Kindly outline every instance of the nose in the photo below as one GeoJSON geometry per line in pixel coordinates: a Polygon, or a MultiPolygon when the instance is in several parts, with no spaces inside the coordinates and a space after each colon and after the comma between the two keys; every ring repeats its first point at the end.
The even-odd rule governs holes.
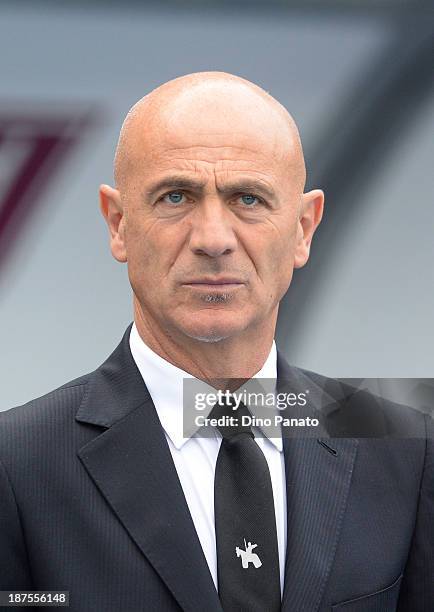
{"type": "Polygon", "coordinates": [[[237,239],[232,226],[231,214],[217,198],[210,198],[203,201],[201,206],[196,209],[194,217],[192,221],[192,230],[190,236],[190,247],[194,254],[201,255],[207,255],[214,258],[232,253],[236,249],[237,243],[237,239]]]}

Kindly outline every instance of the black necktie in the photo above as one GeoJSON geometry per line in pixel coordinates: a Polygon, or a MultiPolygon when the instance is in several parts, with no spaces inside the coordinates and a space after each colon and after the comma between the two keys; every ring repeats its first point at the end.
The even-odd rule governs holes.
{"type": "Polygon", "coordinates": [[[250,415],[243,403],[235,412],[230,405],[215,404],[210,416],[215,418],[232,417],[237,419],[237,423],[228,426],[222,425],[217,426],[223,437],[216,464],[214,492],[215,521],[219,596],[225,612],[278,612],[281,605],[279,563],[275,514],[272,487],[268,464],[262,451],[256,443],[250,426],[243,426],[241,417],[250,415]]]}

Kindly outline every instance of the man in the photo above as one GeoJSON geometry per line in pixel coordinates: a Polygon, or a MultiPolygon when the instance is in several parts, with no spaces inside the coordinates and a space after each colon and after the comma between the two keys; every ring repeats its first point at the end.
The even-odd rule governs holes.
{"type": "MultiPolygon", "coordinates": [[[[101,185],[99,202],[110,233],[111,252],[118,261],[126,263],[133,292],[134,320],[117,348],[100,368],[30,403],[0,415],[0,590],[69,590],[71,611],[269,611],[306,612],[333,610],[422,612],[434,609],[434,560],[432,528],[434,501],[432,422],[427,416],[356,391],[327,378],[288,366],[273,342],[279,303],[291,283],[293,270],[307,263],[312,236],[321,220],[324,196],[318,189],[304,193],[305,169],[297,128],[285,108],[256,85],[227,73],[211,72],[182,76],[154,90],[131,109],[122,127],[115,158],[115,188],[101,185]],[[277,378],[276,389],[312,396],[308,408],[318,416],[319,427],[299,435],[261,436],[258,427],[211,425],[212,436],[186,435],[182,428],[183,379],[206,382],[214,390],[233,392],[229,399],[208,408],[207,415],[218,420],[234,413],[232,401],[242,382],[277,378]]],[[[303,415],[303,403],[284,412],[303,415]]],[[[240,404],[240,414],[251,415],[253,408],[240,404]]]]}

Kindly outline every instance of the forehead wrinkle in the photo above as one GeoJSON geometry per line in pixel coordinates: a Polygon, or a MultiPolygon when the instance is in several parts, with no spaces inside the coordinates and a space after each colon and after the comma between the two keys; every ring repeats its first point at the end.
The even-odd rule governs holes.
{"type": "MultiPolygon", "coordinates": [[[[180,147],[167,149],[161,148],[159,154],[152,158],[159,170],[160,169],[168,168],[172,170],[174,164],[178,164],[183,167],[191,167],[194,171],[199,173],[203,172],[206,173],[214,167],[217,172],[234,171],[245,171],[246,169],[253,172],[263,172],[264,176],[270,172],[274,172],[275,159],[269,155],[265,154],[263,148],[259,147],[254,148],[226,146],[208,146],[203,145],[199,146],[180,147]],[[239,150],[239,156],[232,156],[228,154],[232,150],[239,150]],[[209,157],[206,155],[208,148],[214,153],[209,157]],[[216,149],[221,149],[221,154],[217,155],[214,154],[216,149]],[[183,151],[187,153],[184,155],[178,153],[183,151]]],[[[276,160],[282,162],[282,156],[276,160]]]]}
{"type": "MultiPolygon", "coordinates": [[[[191,142],[183,143],[186,137],[184,134],[180,139],[179,135],[167,133],[166,137],[162,137],[149,153],[153,158],[162,160],[166,157],[170,161],[174,160],[193,159],[208,163],[219,163],[220,161],[253,163],[258,160],[262,161],[282,158],[282,145],[269,139],[265,139],[259,134],[242,134],[234,141],[234,132],[225,133],[226,142],[214,144],[215,135],[211,133],[211,139],[206,142],[191,142]]],[[[187,136],[191,140],[195,135],[199,141],[201,134],[190,132],[187,136]]]]}
{"type": "Polygon", "coordinates": [[[275,175],[271,172],[266,172],[249,167],[234,168],[228,167],[220,169],[216,168],[214,172],[216,179],[216,183],[224,184],[225,183],[230,184],[234,183],[249,182],[262,185],[266,188],[272,189],[272,181],[275,175]]]}

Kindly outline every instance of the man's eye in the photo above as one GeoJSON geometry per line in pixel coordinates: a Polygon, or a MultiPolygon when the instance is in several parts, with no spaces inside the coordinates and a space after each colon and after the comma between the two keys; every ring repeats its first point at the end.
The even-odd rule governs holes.
{"type": "Polygon", "coordinates": [[[256,196],[252,194],[246,194],[239,197],[241,198],[242,203],[248,207],[252,208],[256,206],[259,203],[261,203],[261,200],[256,196]]]}
{"type": "Polygon", "coordinates": [[[166,203],[174,205],[178,205],[183,203],[184,202],[183,198],[185,198],[184,194],[180,191],[172,191],[174,192],[170,192],[161,198],[166,203]]]}

